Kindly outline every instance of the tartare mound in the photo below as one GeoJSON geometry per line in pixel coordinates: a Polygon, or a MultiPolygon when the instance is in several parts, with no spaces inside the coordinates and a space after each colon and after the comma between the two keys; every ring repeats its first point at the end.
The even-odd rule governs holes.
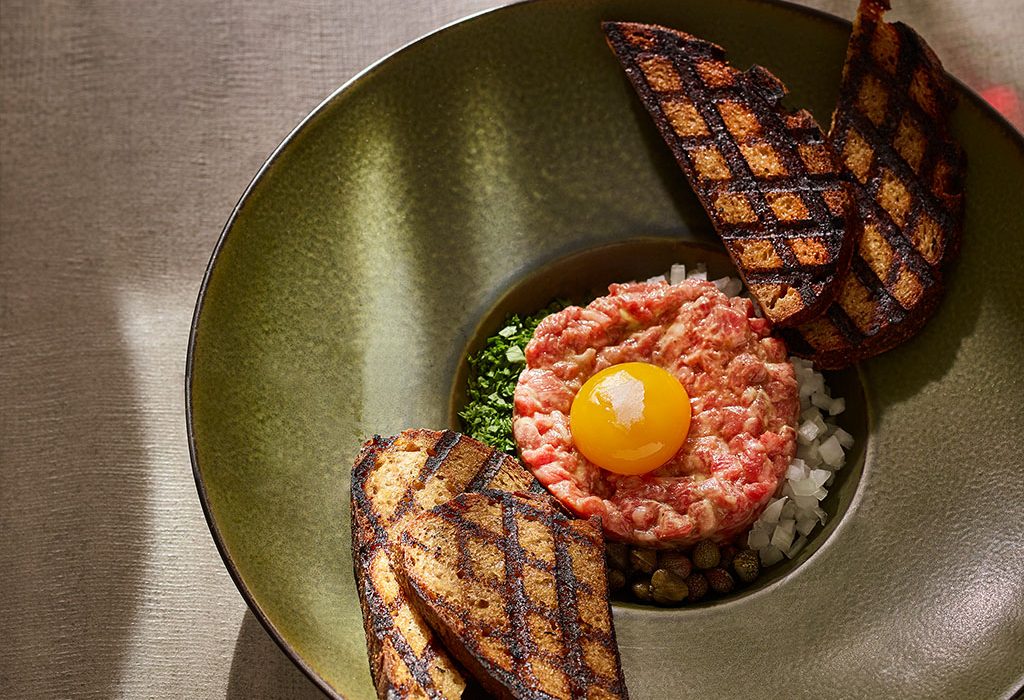
{"type": "Polygon", "coordinates": [[[600,515],[608,538],[645,546],[680,547],[706,539],[726,542],[747,529],[770,499],[796,450],[795,426],[800,407],[797,381],[783,341],[769,336],[769,322],[755,316],[751,300],[724,295],[711,281],[687,280],[673,286],[665,282],[616,284],[586,307],[569,307],[542,320],[525,351],[526,365],[515,390],[513,431],[523,461],[556,498],[581,517],[600,515]],[[653,472],[639,476],[623,476],[606,471],[586,459],[575,447],[568,422],[573,399],[589,377],[611,365],[634,361],[656,364],[676,376],[689,394],[693,416],[687,440],[675,456],[653,472]]]}

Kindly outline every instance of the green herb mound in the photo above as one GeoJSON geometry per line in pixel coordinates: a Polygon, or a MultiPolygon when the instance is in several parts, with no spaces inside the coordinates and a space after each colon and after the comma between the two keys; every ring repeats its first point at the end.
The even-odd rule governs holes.
{"type": "Polygon", "coordinates": [[[514,314],[507,317],[501,330],[486,339],[484,348],[468,358],[470,370],[467,386],[467,402],[459,414],[463,424],[463,432],[498,449],[513,453],[515,446],[512,430],[513,398],[519,375],[525,367],[525,349],[540,321],[548,315],[566,307],[569,303],[557,301],[537,313],[522,318],[514,314]]]}

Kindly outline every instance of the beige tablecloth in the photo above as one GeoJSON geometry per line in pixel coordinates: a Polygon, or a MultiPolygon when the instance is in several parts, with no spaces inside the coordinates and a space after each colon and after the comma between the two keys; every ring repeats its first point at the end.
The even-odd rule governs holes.
{"type": "MultiPolygon", "coordinates": [[[[442,24],[494,4],[492,0],[292,0],[137,2],[126,0],[1,0],[0,7],[0,278],[0,697],[317,697],[317,690],[292,666],[255,621],[226,573],[204,522],[192,478],[186,444],[183,377],[188,329],[201,277],[226,216],[263,160],[300,119],[332,90],[369,63],[442,24]]],[[[1024,85],[1024,0],[895,0],[901,16],[928,38],[953,73],[1011,112],[1024,85]]],[[[816,0],[808,3],[850,18],[855,0],[816,0]]]]}

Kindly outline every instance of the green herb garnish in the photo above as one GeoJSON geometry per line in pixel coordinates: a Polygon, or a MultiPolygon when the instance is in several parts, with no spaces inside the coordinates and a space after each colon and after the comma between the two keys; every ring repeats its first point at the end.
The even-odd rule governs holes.
{"type": "Polygon", "coordinates": [[[556,301],[541,311],[522,318],[514,314],[507,317],[503,326],[497,333],[487,338],[483,349],[468,358],[470,370],[467,386],[467,402],[459,413],[465,433],[500,450],[514,452],[515,444],[512,432],[513,397],[518,378],[525,366],[525,349],[540,321],[548,315],[568,306],[568,302],[556,301]]]}

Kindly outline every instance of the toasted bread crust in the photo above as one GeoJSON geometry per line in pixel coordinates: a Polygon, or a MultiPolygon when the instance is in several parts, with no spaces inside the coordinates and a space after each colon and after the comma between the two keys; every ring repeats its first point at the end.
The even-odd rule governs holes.
{"type": "Polygon", "coordinates": [[[840,94],[829,137],[845,168],[854,178],[856,202],[864,230],[857,244],[850,273],[844,279],[835,303],[818,319],[785,334],[794,353],[811,358],[820,368],[837,369],[889,350],[915,335],[933,314],[943,294],[946,270],[959,251],[963,218],[964,155],[949,132],[947,121],[956,97],[939,60],[919,35],[902,23],[888,24],[881,19],[889,6],[887,0],[862,0],[848,49],[840,94]]]}
{"type": "Polygon", "coordinates": [[[453,654],[494,697],[539,700],[554,698],[627,698],[614,632],[608,596],[602,532],[597,520],[583,521],[564,516],[546,499],[517,496],[502,492],[486,491],[479,494],[464,494],[415,518],[405,530],[400,541],[402,568],[415,606],[439,633],[453,654]]]}
{"type": "Polygon", "coordinates": [[[685,33],[654,25],[608,22],[603,25],[608,42],[710,217],[752,295],[768,319],[778,326],[793,326],[819,315],[834,298],[849,266],[857,226],[849,177],[841,172],[834,154],[812,116],[804,110],[790,114],[779,104],[787,89],[774,75],[758,65],[742,73],[725,62],[721,47],[685,33]]]}
{"type": "Polygon", "coordinates": [[[353,468],[351,495],[353,561],[368,647],[371,672],[379,698],[460,698],[466,681],[446,650],[408,601],[396,575],[392,548],[405,523],[423,510],[446,501],[467,489],[501,488],[514,491],[544,490],[514,458],[453,431],[409,430],[390,438],[375,437],[364,444],[353,468]]]}

